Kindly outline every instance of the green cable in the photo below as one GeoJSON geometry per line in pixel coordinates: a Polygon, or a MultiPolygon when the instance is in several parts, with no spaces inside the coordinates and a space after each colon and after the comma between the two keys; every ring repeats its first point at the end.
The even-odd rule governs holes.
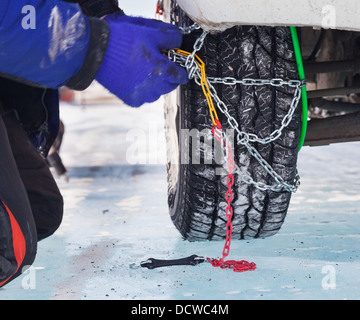
{"type": "MultiPolygon", "coordinates": [[[[299,146],[298,150],[300,151],[304,143],[307,129],[308,106],[307,94],[305,85],[301,88],[302,108],[302,122],[299,146]]],[[[295,52],[296,61],[300,80],[305,80],[305,75],[302,58],[300,46],[298,37],[296,29],[296,27],[292,26],[290,28],[293,44],[295,52]]]]}

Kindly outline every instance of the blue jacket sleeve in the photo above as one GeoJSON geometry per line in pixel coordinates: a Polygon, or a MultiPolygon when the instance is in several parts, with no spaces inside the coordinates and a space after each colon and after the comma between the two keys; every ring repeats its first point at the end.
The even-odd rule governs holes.
{"type": "Polygon", "coordinates": [[[82,90],[90,84],[99,68],[105,51],[108,34],[103,21],[83,15],[78,5],[56,0],[0,0],[0,75],[28,84],[50,88],[57,88],[63,85],[67,85],[75,89],[82,90]],[[100,46],[96,46],[96,42],[100,42],[100,46]]]}

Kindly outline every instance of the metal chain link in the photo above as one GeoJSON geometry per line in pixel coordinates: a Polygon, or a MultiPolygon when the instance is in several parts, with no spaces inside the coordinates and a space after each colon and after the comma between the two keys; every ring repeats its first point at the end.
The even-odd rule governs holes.
{"type": "MultiPolygon", "coordinates": [[[[292,184],[286,183],[283,179],[260,154],[250,143],[268,144],[277,140],[282,135],[283,131],[290,123],[296,108],[301,98],[301,87],[305,85],[304,81],[298,80],[284,80],[279,78],[269,79],[254,79],[250,78],[238,79],[230,77],[207,77],[211,97],[214,99],[217,108],[224,114],[227,119],[228,124],[237,134],[237,144],[245,146],[248,151],[258,162],[270,176],[274,179],[276,183],[272,185],[254,181],[250,175],[243,173],[236,163],[234,173],[238,174],[246,184],[253,185],[260,190],[269,190],[278,192],[282,191],[295,192],[300,184],[300,178],[296,170],[295,179],[292,184]],[[219,97],[213,84],[253,86],[262,86],[267,85],[275,87],[286,86],[296,89],[287,114],[282,119],[280,128],[275,130],[265,138],[261,138],[254,134],[240,131],[238,122],[230,113],[225,103],[219,97]]],[[[197,84],[201,86],[201,72],[195,58],[196,53],[201,49],[208,33],[207,31],[203,31],[199,38],[195,42],[192,53],[186,57],[172,49],[167,53],[170,60],[186,68],[190,79],[194,79],[197,84]]],[[[196,24],[181,29],[184,34],[188,34],[201,28],[196,24]]],[[[228,161],[226,146],[222,146],[222,151],[225,161],[228,161]]],[[[226,142],[225,145],[229,142],[225,133],[221,131],[222,140],[226,142]]]]}
{"type": "Polygon", "coordinates": [[[262,144],[267,144],[277,140],[281,136],[283,129],[287,127],[291,121],[295,110],[301,97],[301,88],[304,84],[304,82],[299,80],[291,80],[287,81],[280,79],[248,79],[238,80],[234,78],[226,77],[228,78],[216,78],[208,77],[209,85],[212,96],[217,104],[217,106],[222,113],[226,115],[230,126],[238,133],[238,140],[252,142],[256,142],[262,144]],[[213,83],[220,83],[226,85],[233,85],[240,84],[246,86],[259,86],[268,85],[277,87],[286,85],[290,87],[295,87],[295,93],[288,112],[282,120],[280,128],[275,130],[267,137],[263,139],[259,138],[257,135],[243,132],[239,130],[237,120],[229,114],[227,106],[222,102],[218,96],[215,88],[211,84],[213,83]]]}
{"type": "Polygon", "coordinates": [[[194,24],[188,27],[179,27],[179,28],[182,32],[184,34],[189,34],[196,30],[199,30],[200,28],[200,26],[196,24],[194,24]]]}

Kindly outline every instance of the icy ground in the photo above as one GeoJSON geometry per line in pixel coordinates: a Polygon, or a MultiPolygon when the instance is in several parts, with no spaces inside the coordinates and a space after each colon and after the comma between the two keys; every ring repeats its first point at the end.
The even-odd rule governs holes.
{"type": "Polygon", "coordinates": [[[278,235],[264,240],[244,241],[233,241],[229,258],[253,261],[257,264],[257,270],[250,272],[240,273],[214,268],[209,264],[204,263],[195,267],[181,266],[151,270],[145,269],[130,269],[128,264],[137,263],[151,257],[162,259],[180,258],[194,254],[215,258],[221,255],[224,242],[189,243],[183,240],[170,221],[167,209],[167,186],[164,159],[163,116],[162,99],[151,105],[146,105],[139,109],[132,109],[118,103],[114,104],[80,106],[63,104],[61,111],[66,130],[62,152],[64,162],[68,168],[69,182],[57,179],[65,200],[65,213],[62,225],[55,235],[39,243],[38,255],[33,267],[20,277],[0,290],[0,299],[167,299],[174,300],[197,299],[201,300],[224,299],[360,299],[360,172],[359,165],[360,143],[342,144],[316,148],[304,147],[300,154],[299,169],[302,185],[292,200],[290,209],[284,225],[278,235]],[[137,149],[144,149],[144,153],[135,154],[137,149]]]}

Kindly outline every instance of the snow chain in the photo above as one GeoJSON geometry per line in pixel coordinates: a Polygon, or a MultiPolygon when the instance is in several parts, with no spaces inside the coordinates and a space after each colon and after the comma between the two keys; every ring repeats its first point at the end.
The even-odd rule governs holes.
{"type": "MultiPolygon", "coordinates": [[[[248,78],[240,80],[230,77],[221,78],[207,77],[206,75],[204,62],[200,59],[197,53],[202,47],[208,32],[204,30],[196,41],[191,53],[178,49],[168,50],[168,58],[186,69],[190,80],[193,79],[202,89],[207,101],[211,118],[213,125],[212,132],[215,138],[219,141],[223,155],[228,171],[227,181],[228,189],[225,197],[227,202],[226,213],[227,220],[226,227],[226,239],[222,254],[222,258],[218,259],[214,259],[206,258],[214,267],[219,267],[225,269],[231,269],[236,272],[250,271],[256,269],[256,264],[253,262],[229,260],[225,262],[225,258],[229,255],[232,235],[232,218],[233,214],[232,201],[234,196],[232,189],[234,182],[234,173],[238,174],[243,182],[264,191],[268,190],[278,192],[282,191],[295,192],[300,184],[300,179],[297,172],[293,184],[287,184],[262,157],[260,154],[250,143],[268,144],[275,141],[281,136],[284,129],[288,126],[292,119],[295,110],[301,98],[301,91],[305,84],[304,80],[285,80],[277,78],[273,79],[254,79],[248,78]],[[276,87],[281,86],[287,86],[295,88],[295,93],[287,113],[282,120],[280,128],[275,130],[267,138],[259,138],[257,135],[240,131],[238,123],[235,118],[231,116],[226,105],[219,97],[213,85],[217,83],[228,85],[260,86],[267,85],[276,87]],[[245,146],[248,151],[275,181],[274,185],[267,185],[263,183],[254,181],[252,177],[243,173],[235,162],[233,156],[233,150],[226,134],[224,133],[215,108],[214,101],[218,110],[225,116],[230,127],[237,135],[237,144],[245,146]]],[[[205,261],[204,257],[199,257],[195,255],[186,258],[174,260],[165,260],[149,259],[141,263],[139,267],[146,267],[150,269],[164,266],[181,265],[196,265],[205,261]]],[[[201,28],[196,24],[184,28],[180,28],[183,34],[188,34],[201,28]]],[[[137,268],[133,263],[130,268],[137,268]]]]}
{"type": "MultiPolygon", "coordinates": [[[[208,103],[210,114],[213,124],[213,132],[222,141],[221,148],[225,160],[227,163],[227,156],[226,146],[229,142],[225,133],[218,127],[219,121],[213,101],[215,101],[217,109],[224,114],[231,129],[236,132],[237,144],[245,146],[248,151],[259,163],[264,170],[274,179],[275,183],[271,185],[254,181],[252,177],[242,172],[236,163],[233,171],[239,176],[244,183],[255,186],[258,189],[264,191],[268,190],[276,192],[286,191],[289,192],[296,192],[300,183],[300,178],[297,172],[292,184],[286,183],[283,179],[260,154],[250,143],[268,144],[275,141],[281,136],[284,129],[288,126],[292,119],[295,110],[301,98],[301,89],[306,83],[302,80],[285,80],[277,78],[271,79],[255,79],[247,78],[240,80],[230,77],[221,78],[207,77],[205,73],[205,64],[196,54],[202,47],[208,32],[204,30],[199,38],[195,42],[192,53],[187,52],[179,49],[175,49],[168,51],[168,58],[186,69],[190,79],[194,79],[197,84],[201,86],[208,103]],[[235,85],[240,84],[246,86],[259,86],[268,85],[276,87],[283,86],[287,86],[295,88],[295,93],[287,113],[282,120],[280,128],[275,130],[267,138],[260,138],[255,134],[240,131],[237,120],[231,116],[225,103],[219,97],[213,84],[220,83],[226,85],[235,85]]],[[[195,24],[187,28],[182,28],[182,33],[187,34],[201,27],[195,24]]]]}
{"type": "MultiPolygon", "coordinates": [[[[227,202],[226,213],[227,220],[226,227],[226,239],[222,254],[222,258],[218,259],[205,259],[213,265],[211,266],[231,269],[236,272],[250,271],[256,269],[256,265],[254,262],[229,260],[225,261],[225,258],[229,255],[233,228],[232,223],[233,212],[232,201],[234,196],[232,189],[234,182],[234,173],[238,174],[243,182],[247,184],[252,185],[261,190],[296,192],[301,180],[297,172],[293,184],[286,183],[278,173],[274,170],[251,144],[252,143],[268,144],[275,141],[281,136],[284,129],[288,126],[292,119],[295,110],[301,98],[302,87],[306,85],[302,80],[291,80],[287,81],[279,78],[271,79],[254,79],[248,78],[240,80],[231,77],[221,78],[206,77],[204,62],[200,59],[197,53],[202,47],[208,32],[205,30],[195,42],[192,53],[187,52],[179,49],[175,49],[168,51],[168,58],[186,69],[189,75],[189,79],[193,79],[202,89],[207,101],[211,118],[213,125],[212,132],[215,138],[219,141],[223,155],[228,171],[227,182],[228,188],[225,198],[227,202]],[[226,105],[219,97],[212,83],[218,83],[226,85],[235,85],[240,84],[246,86],[259,86],[268,85],[276,87],[285,85],[295,88],[295,92],[287,114],[282,119],[280,128],[275,130],[267,138],[259,138],[257,135],[240,131],[238,121],[232,116],[231,116],[226,105]],[[248,151],[275,181],[275,185],[267,185],[264,183],[254,181],[251,176],[242,173],[233,158],[233,150],[227,136],[222,129],[214,104],[214,100],[218,109],[226,118],[229,126],[237,135],[237,144],[245,146],[248,151]]],[[[184,34],[188,34],[200,28],[196,23],[190,27],[181,29],[184,34]]]]}

